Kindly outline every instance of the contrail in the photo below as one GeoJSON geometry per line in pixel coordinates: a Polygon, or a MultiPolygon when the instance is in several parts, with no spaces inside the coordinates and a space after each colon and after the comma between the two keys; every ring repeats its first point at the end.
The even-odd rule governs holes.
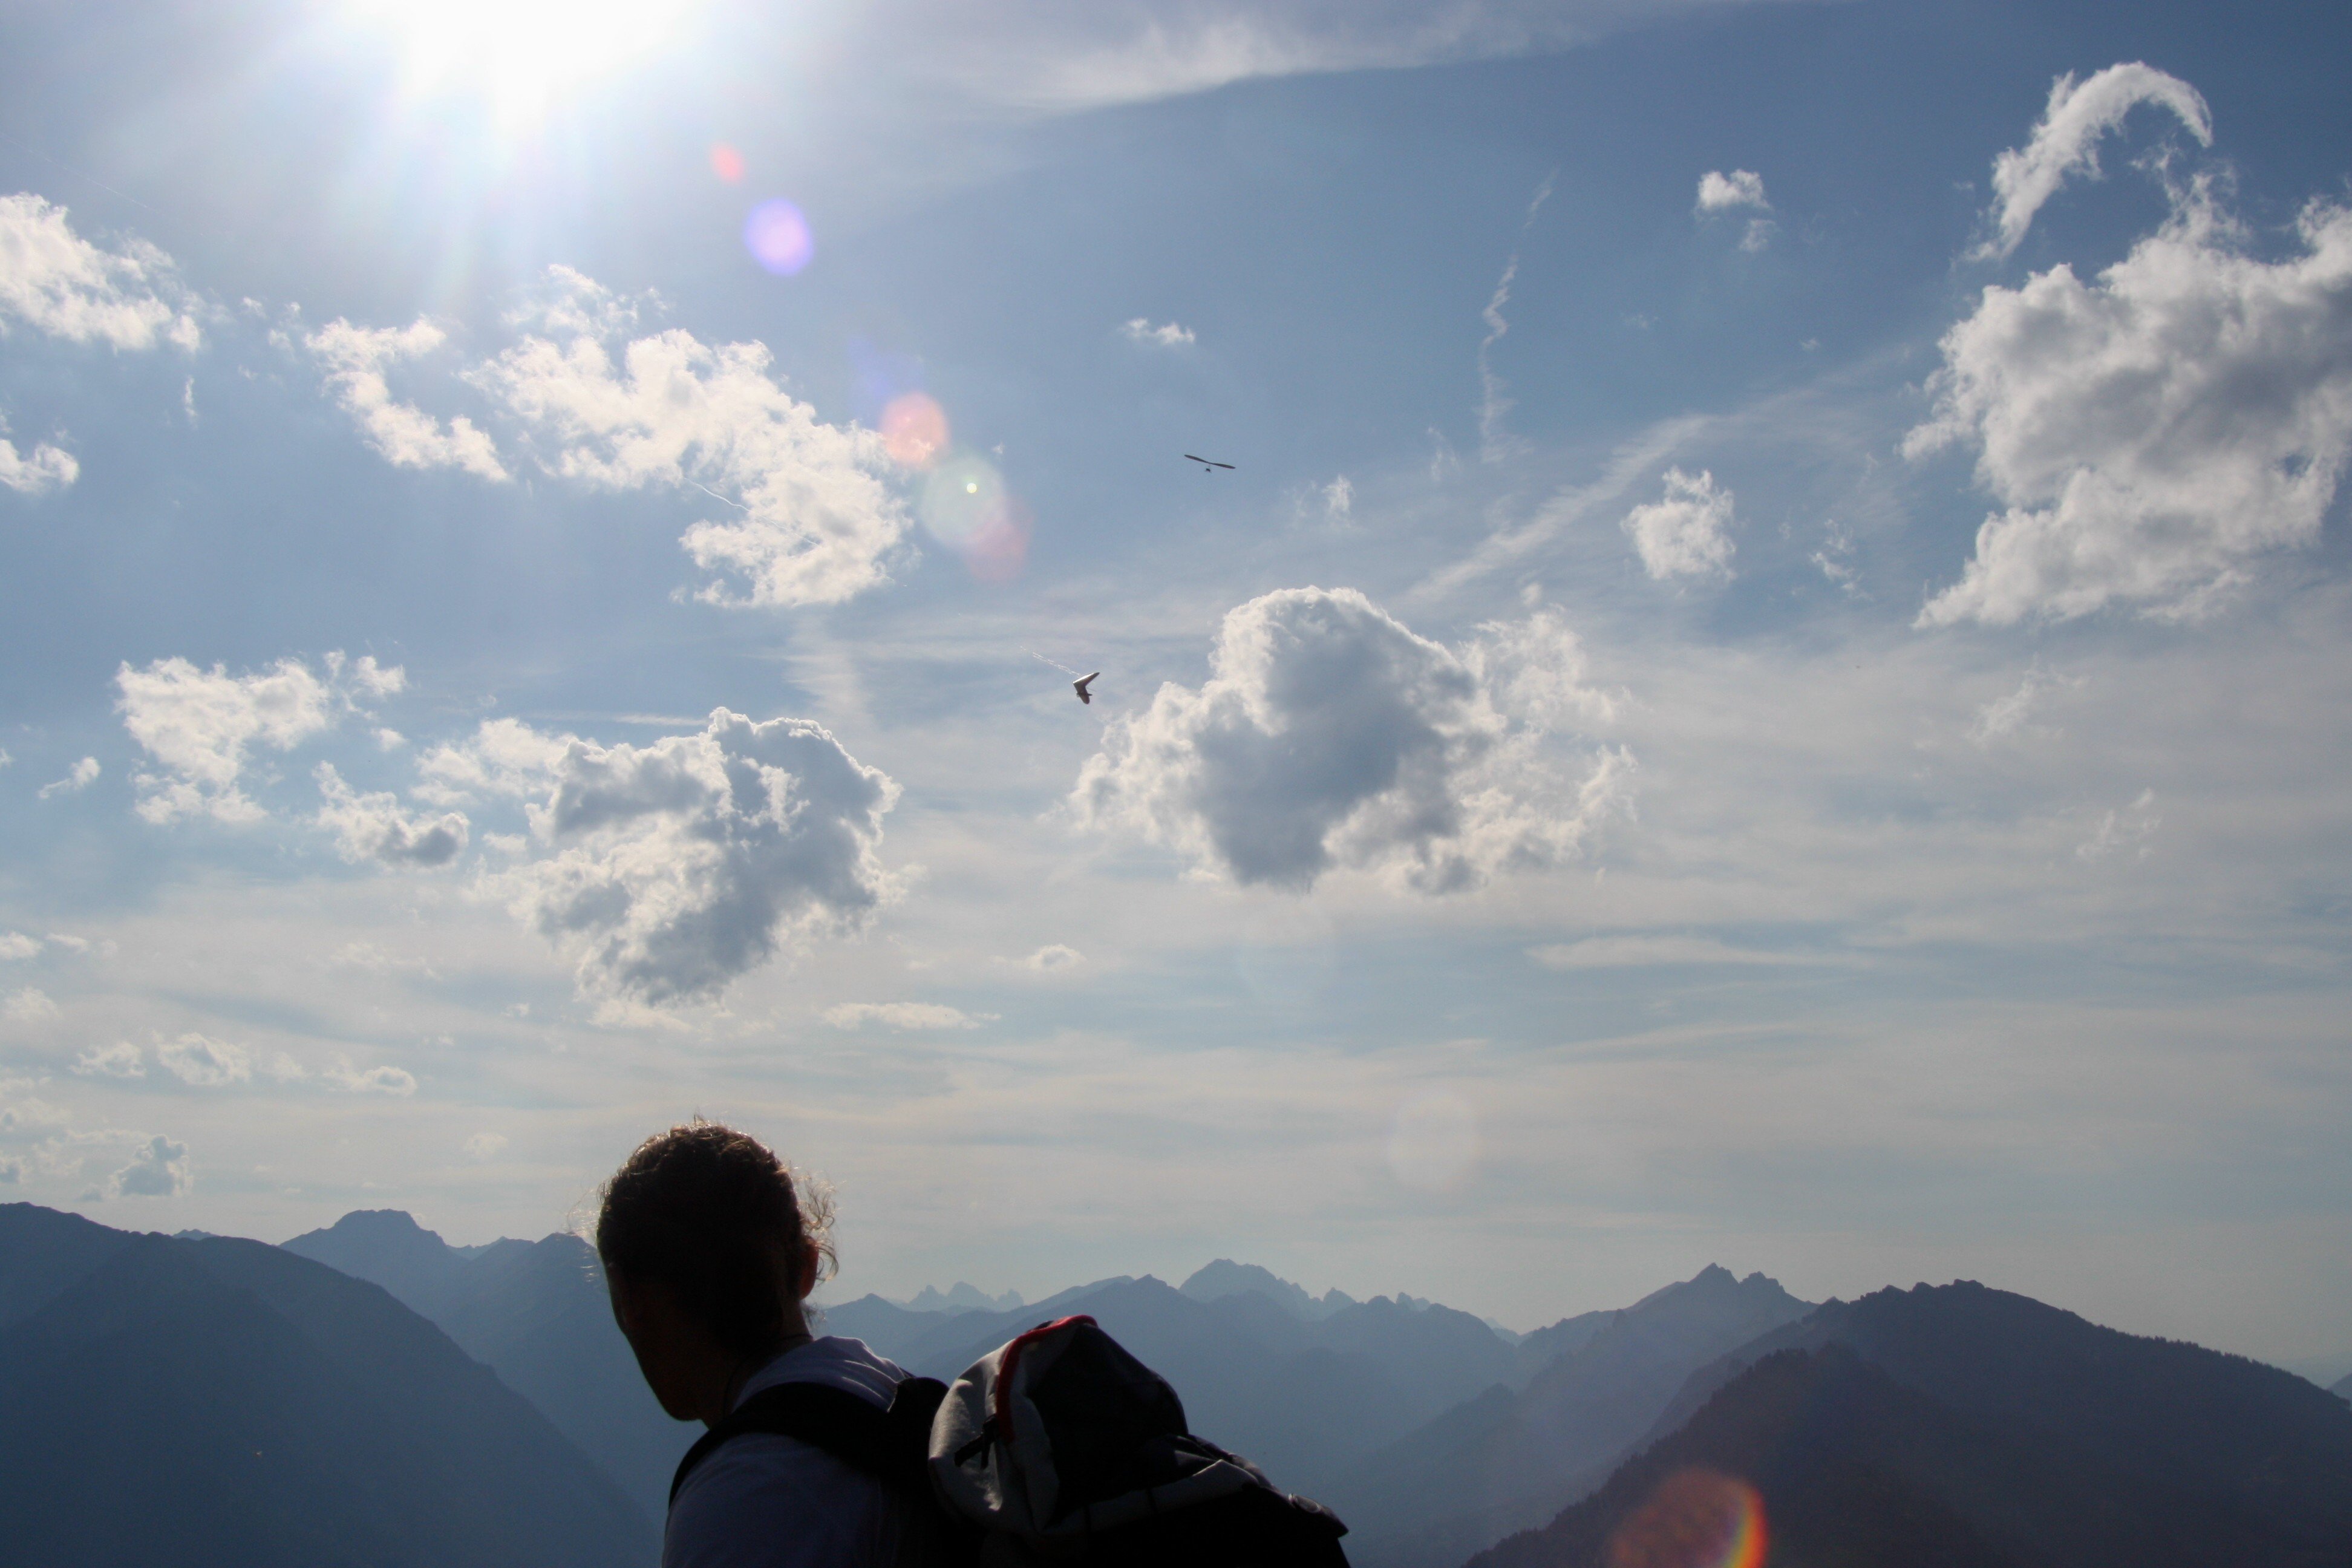
{"type": "Polygon", "coordinates": [[[688,481],[708,495],[737,509],[748,511],[750,509],[742,503],[730,499],[697,481],[688,481]]]}
{"type": "Polygon", "coordinates": [[[1028,650],[1036,658],[1074,679],[1083,679],[1082,673],[1058,663],[1034,650],[1028,650]]]}

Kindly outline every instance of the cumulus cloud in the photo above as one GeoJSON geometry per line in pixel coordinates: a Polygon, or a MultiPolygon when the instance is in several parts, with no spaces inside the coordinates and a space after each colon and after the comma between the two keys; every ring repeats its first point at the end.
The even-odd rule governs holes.
{"type": "Polygon", "coordinates": [[[1746,208],[1769,211],[1770,207],[1760,174],[1751,171],[1735,170],[1728,174],[1712,170],[1703,174],[1698,184],[1695,211],[1700,214],[1714,214],[1746,208]]]}
{"type": "Polygon", "coordinates": [[[418,1081],[405,1069],[385,1064],[362,1069],[352,1068],[348,1061],[340,1061],[336,1066],[321,1072],[319,1080],[331,1088],[355,1094],[379,1094],[400,1098],[414,1096],[418,1081]]]}
{"type": "Polygon", "coordinates": [[[1163,684],[1148,710],[1116,722],[1077,781],[1071,805],[1083,826],[1129,829],[1183,852],[1203,871],[1304,890],[1333,867],[1360,868],[1426,893],[1469,889],[1502,869],[1549,865],[1574,853],[1599,820],[1622,801],[1632,759],[1620,751],[1587,752],[1580,780],[1567,779],[1545,736],[1550,723],[1580,710],[1581,652],[1572,634],[1548,614],[1516,627],[1490,626],[1460,651],[1417,636],[1357,591],[1307,588],[1273,592],[1227,613],[1212,655],[1213,677],[1198,690],[1163,684]]]}
{"type": "Polygon", "coordinates": [[[39,799],[46,800],[62,793],[76,793],[86,787],[101,774],[101,766],[94,757],[86,756],[76,763],[65,776],[41,787],[36,793],[39,799]]]}
{"type": "Polygon", "coordinates": [[[67,210],[27,192],[0,197],[0,331],[11,318],[46,334],[76,342],[100,342],[119,350],[145,350],[165,342],[184,349],[196,348],[200,333],[169,257],[153,246],[135,239],[112,251],[82,239],[69,226],[67,210]]]}
{"type": "Polygon", "coordinates": [[[2315,202],[2299,218],[2294,252],[2265,261],[2200,183],[2183,192],[2166,225],[2089,283],[2062,264],[2014,289],[1988,287],[1975,312],[1945,334],[1932,418],[1907,435],[1904,450],[1914,458],[1958,443],[1978,447],[1977,479],[2005,507],[1981,525],[1962,579],[1927,602],[1921,626],[2072,619],[2116,602],[2180,619],[2204,615],[2263,552],[2315,543],[2352,444],[2352,210],[2315,202]]]}
{"type": "MultiPolygon", "coordinates": [[[[21,453],[12,442],[0,435],[0,484],[26,496],[39,496],[71,486],[79,475],[79,461],[68,452],[47,442],[35,446],[29,453],[21,453]]],[[[0,422],[0,432],[6,429],[5,422],[0,422]]]]}
{"type": "Polygon", "coordinates": [[[2053,693],[2079,689],[2088,683],[2084,679],[2058,676],[2037,667],[2027,671],[2017,689],[1982,705],[1966,734],[1980,749],[1997,742],[2031,737],[2042,739],[2056,738],[2062,731],[2053,727],[2030,722],[2053,693]]]}
{"type": "Polygon", "coordinates": [[[118,709],[131,735],[160,766],[133,773],[139,815],[155,824],[202,814],[230,824],[258,820],[264,811],[243,792],[242,780],[251,750],[259,745],[284,752],[333,727],[363,699],[397,693],[406,679],[400,667],[381,668],[371,655],[351,663],[336,651],[326,656],[323,676],[290,657],[266,670],[231,677],[217,662],[208,672],[182,658],[158,659],[137,670],[126,662],[117,670],[118,709]]]}
{"type": "Polygon", "coordinates": [[[61,1010],[46,993],[36,987],[23,987],[10,994],[0,1006],[0,1015],[14,1022],[34,1024],[55,1020],[61,1016],[61,1010]]]}
{"type": "Polygon", "coordinates": [[[390,365],[431,354],[446,344],[446,332],[423,318],[404,329],[367,329],[340,318],[305,339],[305,345],[323,368],[328,387],[380,455],[396,466],[424,468],[454,467],[494,481],[509,478],[489,437],[461,415],[443,423],[417,406],[394,399],[385,373],[390,365]]]}
{"type": "Polygon", "coordinates": [[[39,952],[42,944],[39,940],[16,931],[0,932],[0,961],[19,961],[31,958],[39,952]]]}
{"type": "Polygon", "coordinates": [[[973,1016],[945,1005],[903,1002],[878,1004],[842,1004],[827,1008],[823,1016],[835,1028],[856,1029],[870,1022],[900,1030],[971,1029],[993,1017],[989,1015],[973,1016]]]}
{"type": "Polygon", "coordinates": [[[1717,488],[1710,470],[1694,476],[1674,467],[1664,474],[1664,499],[1633,508],[1622,521],[1622,528],[1633,543],[1648,576],[1660,581],[1680,576],[1728,576],[1735,546],[1728,534],[1734,509],[1734,491],[1717,488]]]}
{"type": "Polygon", "coordinates": [[[247,1080],[251,1075],[251,1054],[242,1046],[191,1032],[157,1044],[155,1050],[157,1063],[182,1081],[196,1087],[221,1087],[247,1080]]]}
{"type": "Polygon", "coordinates": [[[653,486],[714,491],[736,510],[727,521],[697,522],[680,539],[696,563],[719,577],[698,595],[713,604],[789,606],[841,602],[887,581],[890,562],[906,552],[909,520],[904,502],[885,480],[894,467],[879,433],[824,423],[770,376],[770,352],[757,342],[708,345],[678,329],[632,340],[612,354],[610,295],[592,281],[567,272],[559,278],[562,300],[537,319],[554,337],[534,333],[469,374],[530,433],[546,470],[593,485],[623,491],[653,486]]]}
{"type": "Polygon", "coordinates": [[[1172,321],[1155,326],[1145,317],[1136,317],[1122,324],[1121,332],[1131,342],[1150,346],[1173,348],[1192,345],[1195,341],[1195,334],[1192,330],[1172,321]]]}
{"type": "Polygon", "coordinates": [[[105,1047],[87,1047],[79,1054],[72,1067],[72,1071],[80,1076],[100,1076],[122,1079],[137,1079],[145,1077],[143,1056],[139,1047],[129,1042],[119,1042],[105,1047]]]}
{"type": "Polygon", "coordinates": [[[325,802],[314,820],[337,835],[342,858],[354,864],[371,860],[389,866],[435,867],[447,864],[464,850],[468,841],[469,822],[462,813],[451,811],[435,818],[402,811],[396,796],[389,792],[360,794],[345,782],[331,763],[320,762],[313,772],[325,802]]]}
{"type": "Polygon", "coordinates": [[[1044,946],[1019,961],[1023,966],[1039,973],[1055,973],[1073,967],[1084,961],[1084,954],[1077,950],[1066,944],[1055,943],[1044,946]]]}
{"type": "Polygon", "coordinates": [[[2098,175],[2097,142],[2119,126],[2131,109],[2145,104],[2168,109],[2201,144],[2211,146],[2212,132],[2210,111],[2201,95],[2187,82],[2139,62],[2114,65],[2078,83],[2071,72],[2055,79],[2042,119],[2033,128],[2026,148],[2003,151],[1995,160],[1992,181],[1998,203],[1993,216],[1997,233],[1972,254],[1979,258],[2006,257],[2016,249],[2041,207],[2076,173],[2098,175]]]}
{"type": "Polygon", "coordinates": [[[574,962],[584,991],[656,1005],[709,999],[789,942],[859,927],[892,895],[893,882],[877,859],[883,820],[900,792],[884,773],[857,763],[824,727],[803,720],[753,721],[719,708],[699,733],[667,737],[645,747],[541,735],[509,721],[483,725],[471,748],[448,748],[425,760],[428,773],[460,788],[523,795],[541,857],[499,876],[518,912],[574,962]]]}
{"type": "Polygon", "coordinates": [[[186,1192],[192,1183],[185,1145],[158,1134],[148,1139],[134,1153],[130,1163],[114,1173],[110,1184],[118,1195],[172,1197],[186,1192]]]}

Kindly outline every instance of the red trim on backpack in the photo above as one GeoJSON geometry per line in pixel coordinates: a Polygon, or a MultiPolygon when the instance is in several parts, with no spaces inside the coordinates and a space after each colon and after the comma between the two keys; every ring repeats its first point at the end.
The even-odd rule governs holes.
{"type": "Polygon", "coordinates": [[[997,1429],[1000,1440],[1009,1446],[1013,1436],[1008,1401],[1015,1366],[1024,1349],[1031,1342],[1074,1324],[1097,1325],[1090,1315],[1079,1314],[1066,1317],[1041,1325],[1016,1337],[1003,1347],[992,1397],[991,1425],[997,1429]]]}

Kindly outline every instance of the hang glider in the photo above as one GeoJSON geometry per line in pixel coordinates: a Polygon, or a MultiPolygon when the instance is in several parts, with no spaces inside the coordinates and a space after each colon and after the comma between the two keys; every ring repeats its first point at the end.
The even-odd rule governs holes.
{"type": "Polygon", "coordinates": [[[1081,703],[1090,705],[1091,701],[1090,686],[1099,676],[1101,672],[1097,671],[1073,681],[1074,689],[1081,703]]]}
{"type": "Polygon", "coordinates": [[[1220,469],[1234,470],[1234,465],[1204,458],[1196,455],[1188,453],[1184,455],[1188,460],[1202,465],[1204,473],[1220,469]]]}

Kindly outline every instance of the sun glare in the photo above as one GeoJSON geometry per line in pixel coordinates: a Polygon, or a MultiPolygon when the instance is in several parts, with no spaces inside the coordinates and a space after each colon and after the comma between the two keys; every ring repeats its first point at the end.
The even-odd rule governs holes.
{"type": "Polygon", "coordinates": [[[358,18],[393,41],[400,56],[404,88],[420,97],[467,91],[483,99],[503,124],[533,119],[563,91],[625,68],[674,43],[702,0],[352,0],[358,18]]]}

